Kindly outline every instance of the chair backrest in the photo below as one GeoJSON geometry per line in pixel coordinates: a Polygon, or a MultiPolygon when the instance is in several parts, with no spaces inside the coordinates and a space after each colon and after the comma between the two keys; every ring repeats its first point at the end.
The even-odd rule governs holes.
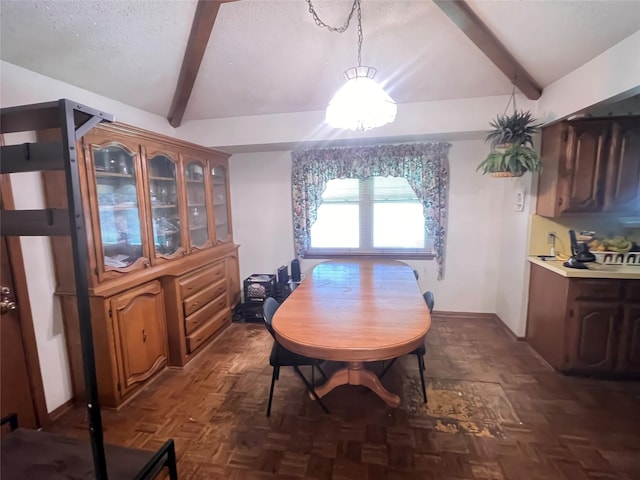
{"type": "Polygon", "coordinates": [[[429,309],[430,313],[432,313],[434,306],[434,296],[433,292],[429,291],[426,291],[423,295],[423,297],[429,309]]]}
{"type": "Polygon", "coordinates": [[[272,325],[272,320],[275,313],[280,305],[274,298],[270,297],[265,299],[263,306],[263,317],[265,325],[271,335],[275,340],[275,332],[272,325]]]}

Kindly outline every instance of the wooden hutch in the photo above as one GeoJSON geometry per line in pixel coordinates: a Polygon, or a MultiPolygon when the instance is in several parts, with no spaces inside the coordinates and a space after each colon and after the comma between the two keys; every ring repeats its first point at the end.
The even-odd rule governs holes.
{"type": "MultiPolygon", "coordinates": [[[[87,226],[86,240],[89,253],[89,289],[98,385],[102,405],[114,408],[119,406],[156,374],[168,366],[183,367],[231,321],[231,311],[240,299],[238,248],[232,237],[228,168],[228,154],[121,124],[100,125],[85,135],[77,145],[84,219],[87,226]]],[[[61,300],[75,399],[82,398],[84,389],[70,237],[53,237],[52,241],[58,294],[61,300]]],[[[45,196],[49,208],[65,208],[67,203],[59,172],[43,172],[45,196]]],[[[46,131],[39,135],[45,140],[56,133],[46,131]]]]}

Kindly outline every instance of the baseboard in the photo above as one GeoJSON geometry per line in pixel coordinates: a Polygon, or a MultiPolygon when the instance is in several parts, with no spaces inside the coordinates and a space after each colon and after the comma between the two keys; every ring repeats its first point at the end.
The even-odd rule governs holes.
{"type": "Polygon", "coordinates": [[[525,337],[517,336],[505,323],[497,314],[493,313],[462,312],[443,311],[439,311],[435,310],[432,316],[449,320],[456,319],[468,319],[489,320],[499,325],[513,339],[519,341],[524,341],[525,337]]]}
{"type": "Polygon", "coordinates": [[[62,416],[74,407],[74,403],[73,398],[68,400],[58,407],[48,413],[49,419],[51,422],[55,422],[62,416]]]}
{"type": "Polygon", "coordinates": [[[485,319],[490,320],[494,318],[494,314],[490,313],[461,312],[445,311],[441,311],[436,310],[431,314],[435,317],[438,317],[450,319],[485,319]]]}
{"type": "Polygon", "coordinates": [[[493,314],[494,319],[506,332],[512,339],[519,341],[525,341],[527,337],[523,336],[517,336],[506,324],[497,314],[493,314]]]}

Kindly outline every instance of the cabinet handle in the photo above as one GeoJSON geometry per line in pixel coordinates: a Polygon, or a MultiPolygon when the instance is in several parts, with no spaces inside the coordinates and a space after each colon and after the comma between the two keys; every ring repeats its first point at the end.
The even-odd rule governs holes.
{"type": "Polygon", "coordinates": [[[146,343],[147,338],[147,334],[145,330],[143,329],[142,331],[143,343],[146,343]]]}
{"type": "Polygon", "coordinates": [[[561,196],[558,200],[558,206],[562,206],[563,202],[563,200],[561,196]]]}
{"type": "Polygon", "coordinates": [[[194,307],[196,307],[198,304],[198,302],[195,302],[191,305],[194,307]]]}

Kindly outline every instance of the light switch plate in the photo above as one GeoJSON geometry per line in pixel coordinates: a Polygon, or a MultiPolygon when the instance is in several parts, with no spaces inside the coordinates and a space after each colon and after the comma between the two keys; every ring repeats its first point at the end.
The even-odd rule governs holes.
{"type": "Polygon", "coordinates": [[[524,211],[524,191],[519,189],[516,193],[515,197],[514,210],[520,212],[524,211]]]}

